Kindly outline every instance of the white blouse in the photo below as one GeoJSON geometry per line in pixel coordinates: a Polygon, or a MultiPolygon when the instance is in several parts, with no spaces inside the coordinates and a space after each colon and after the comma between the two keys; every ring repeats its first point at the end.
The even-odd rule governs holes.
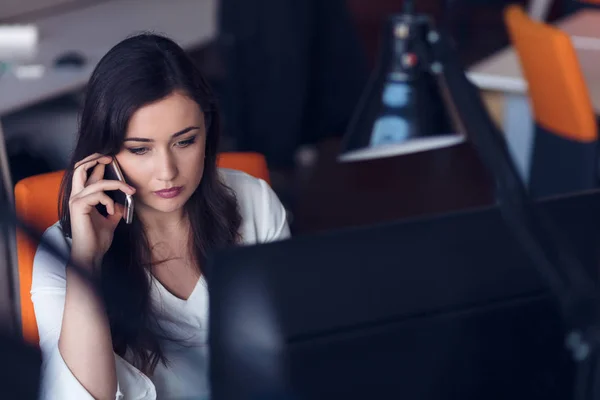
{"type": "MultiPolygon", "coordinates": [[[[160,363],[150,379],[127,361],[127,355],[123,358],[115,354],[118,388],[115,398],[127,400],[164,400],[209,399],[207,334],[208,316],[208,294],[205,279],[201,277],[187,300],[182,300],[166,290],[158,280],[152,277],[151,300],[159,312],[159,321],[164,328],[176,337],[186,337],[184,345],[169,341],[162,344],[169,363],[166,367],[160,363]]],[[[65,299],[66,280],[65,275],[65,261],[58,260],[41,246],[37,251],[34,261],[31,293],[36,315],[43,357],[41,399],[74,400],[94,399],[70,372],[59,351],[58,345],[65,299]]],[[[240,231],[244,245],[283,239],[290,236],[284,207],[268,184],[261,180],[239,171],[220,169],[223,182],[236,193],[242,220],[240,231]]],[[[65,238],[58,222],[45,232],[43,239],[51,242],[67,257],[70,253],[71,239],[65,238]]]]}

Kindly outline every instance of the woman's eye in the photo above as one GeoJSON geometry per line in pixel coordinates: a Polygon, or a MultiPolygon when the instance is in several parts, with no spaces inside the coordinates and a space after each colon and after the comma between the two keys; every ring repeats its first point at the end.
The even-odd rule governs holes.
{"type": "Polygon", "coordinates": [[[141,147],[137,148],[128,148],[128,151],[132,153],[132,154],[141,155],[145,154],[148,150],[148,149],[144,147],[141,147]]]}
{"type": "Polygon", "coordinates": [[[196,139],[195,137],[191,137],[191,138],[177,142],[176,145],[176,146],[181,147],[186,147],[194,143],[196,139]]]}

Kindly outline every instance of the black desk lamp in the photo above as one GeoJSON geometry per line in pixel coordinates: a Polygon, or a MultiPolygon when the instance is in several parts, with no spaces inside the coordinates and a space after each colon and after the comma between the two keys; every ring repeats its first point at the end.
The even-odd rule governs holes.
{"type": "Polygon", "coordinates": [[[355,113],[344,141],[343,151],[339,158],[342,161],[354,161],[391,156],[445,147],[463,142],[465,138],[461,133],[453,132],[454,128],[443,98],[446,93],[441,92],[437,76],[431,69],[440,67],[431,63],[427,56],[428,35],[436,35],[431,29],[429,19],[425,16],[406,13],[392,16],[387,22],[382,39],[382,49],[375,72],[372,76],[355,113]]]}
{"type": "Polygon", "coordinates": [[[339,161],[354,161],[385,157],[433,149],[460,143],[466,136],[470,139],[496,183],[498,205],[506,223],[557,297],[569,332],[566,343],[579,367],[576,398],[600,398],[600,377],[593,379],[594,375],[600,374],[597,351],[600,338],[600,308],[598,285],[589,275],[569,244],[545,214],[533,205],[530,197],[516,170],[501,133],[489,116],[476,89],[466,77],[454,50],[445,36],[436,30],[429,17],[413,14],[411,1],[405,1],[405,13],[392,16],[387,24],[379,63],[352,120],[342,146],[339,161]],[[449,116],[453,117],[455,124],[462,132],[454,134],[449,127],[449,116]]]}

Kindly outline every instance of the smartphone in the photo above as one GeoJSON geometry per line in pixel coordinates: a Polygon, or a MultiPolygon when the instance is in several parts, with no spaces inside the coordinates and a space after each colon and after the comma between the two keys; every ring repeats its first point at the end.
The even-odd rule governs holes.
{"type": "MultiPolygon", "coordinates": [[[[124,213],[123,218],[126,224],[131,224],[133,220],[134,208],[134,200],[132,195],[123,192],[119,190],[107,191],[107,195],[112,198],[115,202],[124,206],[124,213]]],[[[105,167],[105,179],[119,180],[120,181],[126,183],[124,176],[114,156],[112,162],[105,167]]]]}

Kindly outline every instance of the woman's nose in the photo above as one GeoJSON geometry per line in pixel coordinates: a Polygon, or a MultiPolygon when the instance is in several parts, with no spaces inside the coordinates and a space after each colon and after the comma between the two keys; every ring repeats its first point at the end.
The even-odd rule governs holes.
{"type": "Polygon", "coordinates": [[[157,179],[163,181],[173,181],[177,177],[178,171],[174,156],[169,151],[165,151],[160,154],[157,159],[155,164],[156,176],[157,179]]]}

